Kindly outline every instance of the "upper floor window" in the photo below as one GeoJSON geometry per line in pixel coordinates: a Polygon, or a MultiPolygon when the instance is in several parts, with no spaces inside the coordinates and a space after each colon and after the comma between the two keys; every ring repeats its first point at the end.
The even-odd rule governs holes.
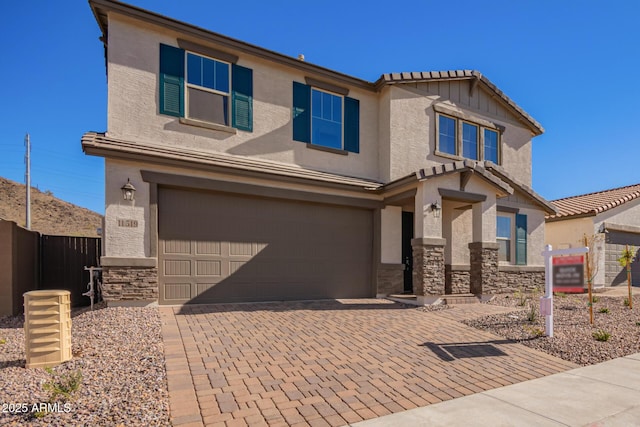
{"type": "Polygon", "coordinates": [[[228,112],[230,93],[230,64],[187,52],[187,69],[186,116],[192,118],[222,125],[229,126],[229,116],[228,112]]]}
{"type": "Polygon", "coordinates": [[[293,82],[293,137],[295,141],[305,142],[313,146],[323,147],[344,152],[359,153],[359,100],[326,90],[297,82],[293,82]]]}
{"type": "Polygon", "coordinates": [[[499,145],[499,133],[495,130],[464,120],[438,113],[438,126],[436,147],[436,151],[440,153],[475,160],[489,160],[499,165],[500,158],[499,145]]]}
{"type": "Polygon", "coordinates": [[[160,44],[159,91],[159,113],[179,117],[189,123],[204,123],[208,127],[223,130],[231,127],[247,131],[253,131],[253,89],[252,70],[235,64],[190,52],[176,47],[160,44]]]}
{"type": "Polygon", "coordinates": [[[452,118],[443,115],[439,115],[439,151],[449,154],[455,155],[457,154],[456,147],[456,143],[457,139],[456,134],[456,120],[452,118]]]}
{"type": "Polygon", "coordinates": [[[312,116],[311,124],[312,134],[311,143],[331,148],[342,149],[343,113],[343,97],[313,88],[311,89],[312,98],[311,108],[312,116]]]}
{"type": "Polygon", "coordinates": [[[493,130],[488,129],[484,128],[484,160],[488,160],[498,164],[499,160],[498,151],[498,132],[493,130]]]}
{"type": "Polygon", "coordinates": [[[462,153],[463,157],[468,158],[474,160],[478,160],[479,156],[478,149],[478,126],[463,122],[462,125],[463,132],[462,133],[462,142],[463,148],[462,153]]]}

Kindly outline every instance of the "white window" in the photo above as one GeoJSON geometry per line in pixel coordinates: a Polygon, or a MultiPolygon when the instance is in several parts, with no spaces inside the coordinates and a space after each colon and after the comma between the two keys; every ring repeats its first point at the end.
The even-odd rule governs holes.
{"type": "Polygon", "coordinates": [[[231,77],[230,64],[222,61],[187,52],[186,71],[186,117],[207,122],[230,126],[229,113],[231,77]]]}
{"type": "Polygon", "coordinates": [[[507,262],[511,262],[512,258],[511,254],[512,252],[513,221],[511,215],[498,214],[497,219],[496,240],[499,246],[498,249],[498,261],[507,262]]]}
{"type": "Polygon", "coordinates": [[[311,124],[312,144],[338,149],[343,149],[342,139],[343,125],[343,97],[324,91],[312,87],[311,92],[312,100],[311,104],[312,118],[311,124]]]}

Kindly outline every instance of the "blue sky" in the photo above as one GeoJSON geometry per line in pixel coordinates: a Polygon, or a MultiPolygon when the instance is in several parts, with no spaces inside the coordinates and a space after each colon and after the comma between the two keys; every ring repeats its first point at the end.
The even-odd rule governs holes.
{"type": "MultiPolygon", "coordinates": [[[[365,2],[327,0],[323,2],[259,1],[132,0],[128,3],[294,57],[303,52],[306,61],[371,81],[388,72],[463,69],[478,69],[546,128],[545,134],[533,140],[533,188],[548,200],[640,182],[635,163],[640,157],[640,83],[634,73],[640,68],[637,19],[640,14],[640,2],[615,0],[609,2],[566,0],[477,1],[365,2]]],[[[4,2],[0,16],[2,101],[0,105],[0,176],[24,183],[24,136],[29,131],[32,143],[32,184],[63,199],[99,212],[104,213],[104,160],[82,154],[80,139],[85,131],[106,131],[106,77],[99,29],[86,1],[33,0],[4,2]]]]}

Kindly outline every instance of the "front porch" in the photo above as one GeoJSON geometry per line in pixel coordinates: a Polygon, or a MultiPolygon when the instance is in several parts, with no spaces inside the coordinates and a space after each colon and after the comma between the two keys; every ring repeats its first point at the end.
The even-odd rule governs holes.
{"type": "Polygon", "coordinates": [[[544,285],[544,268],[540,266],[514,265],[510,261],[526,259],[527,231],[521,238],[523,254],[513,255],[504,252],[514,249],[508,244],[500,244],[497,235],[497,216],[506,212],[515,215],[519,210],[500,202],[514,193],[513,187],[474,162],[457,162],[421,171],[415,175],[419,178],[398,194],[385,199],[385,207],[380,213],[381,236],[381,262],[378,267],[378,296],[423,305],[442,303],[443,301],[486,300],[490,295],[518,290],[533,290],[544,285]],[[500,263],[499,258],[508,260],[500,263]]]}

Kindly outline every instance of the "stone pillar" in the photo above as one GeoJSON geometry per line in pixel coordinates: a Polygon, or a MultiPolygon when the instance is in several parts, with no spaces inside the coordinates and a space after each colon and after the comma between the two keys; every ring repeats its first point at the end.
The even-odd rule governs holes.
{"type": "Polygon", "coordinates": [[[444,249],[446,240],[442,238],[416,238],[411,241],[413,252],[413,287],[414,293],[418,298],[418,302],[423,303],[430,303],[436,300],[445,293],[445,270],[444,249]]]}
{"type": "Polygon", "coordinates": [[[469,243],[470,257],[470,292],[476,295],[488,294],[495,293],[498,289],[497,285],[498,277],[498,243],[492,242],[473,242],[469,243]]]}

